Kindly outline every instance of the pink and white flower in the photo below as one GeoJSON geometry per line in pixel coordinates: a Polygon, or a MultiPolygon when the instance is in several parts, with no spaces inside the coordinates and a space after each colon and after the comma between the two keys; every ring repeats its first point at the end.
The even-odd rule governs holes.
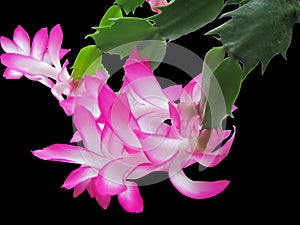
{"type": "Polygon", "coordinates": [[[33,151],[34,155],[40,159],[80,164],[79,168],[70,173],[62,187],[69,189],[74,188],[74,198],[87,189],[92,198],[95,198],[105,210],[108,206],[112,196],[117,195],[120,203],[126,211],[137,213],[143,211],[143,201],[136,183],[131,180],[141,178],[155,171],[167,172],[172,183],[177,190],[186,196],[197,199],[209,198],[222,192],[229,184],[228,180],[214,181],[192,181],[184,173],[183,169],[195,163],[199,163],[207,167],[215,166],[226,157],[231,147],[235,132],[230,136],[231,131],[219,129],[206,130],[202,126],[203,109],[198,108],[205,100],[201,99],[201,75],[197,76],[187,86],[176,85],[165,89],[161,88],[151,69],[149,61],[141,57],[135,49],[124,65],[125,77],[122,88],[117,94],[105,83],[103,74],[99,74],[99,77],[85,77],[78,89],[78,96],[74,96],[70,103],[71,107],[67,107],[74,116],[74,124],[77,130],[72,141],[82,141],[84,148],[71,144],[55,144],[40,150],[33,151]],[[93,110],[94,104],[89,104],[89,100],[93,102],[96,97],[98,105],[97,112],[93,110]],[[171,125],[164,123],[167,118],[171,120],[171,125]],[[72,101],[81,102],[74,105],[72,101]],[[179,99],[179,103],[174,103],[179,99]]]}
{"type": "Polygon", "coordinates": [[[70,76],[68,73],[66,68],[68,61],[62,66],[60,61],[70,50],[61,48],[63,35],[60,25],[58,24],[52,28],[48,36],[48,28],[43,28],[38,31],[31,42],[29,35],[20,24],[15,30],[13,36],[13,41],[3,36],[0,39],[1,46],[6,53],[1,55],[1,63],[7,67],[4,73],[4,77],[8,79],[19,79],[24,76],[29,79],[34,81],[38,81],[50,88],[54,88],[53,93],[60,101],[63,97],[61,95],[70,93],[72,90],[72,86],[70,82],[70,76]]]}

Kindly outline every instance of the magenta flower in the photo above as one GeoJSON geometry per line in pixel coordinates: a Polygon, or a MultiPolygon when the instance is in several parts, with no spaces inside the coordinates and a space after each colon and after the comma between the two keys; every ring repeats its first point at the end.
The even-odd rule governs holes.
{"type": "Polygon", "coordinates": [[[164,6],[168,5],[168,1],[166,0],[146,0],[150,5],[153,12],[160,13],[162,13],[160,12],[162,11],[155,7],[160,6],[164,6]]]}
{"type": "Polygon", "coordinates": [[[62,187],[69,189],[74,188],[74,198],[86,190],[105,210],[108,206],[112,197],[117,195],[120,203],[126,211],[137,213],[143,211],[143,201],[136,183],[131,180],[141,178],[155,171],[162,171],[167,172],[172,183],[177,190],[186,196],[197,199],[209,198],[218,194],[226,188],[230,181],[224,180],[212,182],[204,181],[192,181],[184,174],[183,169],[195,163],[199,163],[207,167],[215,166],[226,157],[232,144],[235,132],[230,136],[231,131],[219,129],[208,130],[202,128],[203,109],[199,109],[205,100],[201,98],[201,75],[197,76],[186,86],[177,85],[162,89],[152,72],[149,61],[141,58],[138,52],[134,50],[124,65],[125,77],[122,88],[117,94],[105,83],[106,77],[101,73],[94,77],[85,76],[77,88],[77,94],[61,102],[70,114],[74,114],[74,124],[77,130],[71,142],[82,141],[83,147],[71,144],[55,144],[40,150],[33,151],[34,155],[40,159],[80,164],[79,168],[70,173],[62,187]],[[165,123],[166,118],[171,120],[171,125],[165,123]],[[222,143],[227,139],[226,144],[222,143]],[[175,103],[178,99],[180,103],[175,103]],[[95,98],[97,103],[95,107],[95,98]]]}
{"type": "Polygon", "coordinates": [[[62,67],[60,61],[70,50],[62,49],[61,47],[63,35],[60,25],[53,27],[48,37],[48,32],[47,28],[43,28],[38,31],[33,38],[32,43],[28,34],[20,24],[14,31],[13,40],[11,40],[5,37],[1,36],[0,41],[2,48],[7,53],[1,54],[1,63],[7,67],[4,73],[4,77],[8,79],[19,79],[23,76],[31,80],[38,81],[42,83],[51,89],[54,88],[53,92],[56,97],[61,100],[63,98],[61,94],[70,94],[72,86],[69,82],[70,77],[66,69],[68,63],[67,60],[62,67]]]}

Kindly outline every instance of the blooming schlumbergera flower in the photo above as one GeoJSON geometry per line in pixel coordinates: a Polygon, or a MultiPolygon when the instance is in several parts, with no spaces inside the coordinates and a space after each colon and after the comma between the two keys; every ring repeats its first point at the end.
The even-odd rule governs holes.
{"type": "Polygon", "coordinates": [[[67,51],[61,49],[62,33],[59,24],[51,30],[49,37],[45,28],[40,30],[33,40],[31,50],[29,36],[24,29],[19,26],[15,31],[13,41],[1,36],[1,46],[7,52],[1,56],[1,61],[7,68],[4,76],[9,79],[19,78],[23,75],[30,79],[39,81],[48,86],[68,115],[72,115],[76,131],[70,144],[55,144],[40,150],[32,151],[33,155],[44,160],[72,163],[81,165],[69,174],[62,186],[67,189],[74,189],[74,198],[86,190],[104,209],[108,207],[112,196],[117,196],[120,203],[126,211],[139,213],[143,210],[143,200],[140,194],[138,185],[133,181],[156,171],[166,172],[175,188],[184,195],[196,199],[202,199],[214,196],[223,191],[230,182],[226,180],[216,181],[192,181],[185,174],[183,169],[195,163],[199,163],[206,167],[213,167],[226,157],[231,147],[236,132],[220,129],[204,129],[202,122],[205,110],[199,106],[205,106],[206,100],[202,98],[202,74],[193,79],[184,87],[177,85],[162,89],[151,69],[149,60],[142,58],[136,49],[131,53],[124,66],[125,75],[123,85],[117,93],[112,90],[106,82],[106,75],[99,71],[95,76],[84,76],[78,86],[74,87],[66,67],[68,61],[61,67],[60,60],[67,51]],[[76,144],[79,140],[83,142],[82,148],[76,144]],[[164,123],[167,119],[171,120],[171,124],[164,123]]]}

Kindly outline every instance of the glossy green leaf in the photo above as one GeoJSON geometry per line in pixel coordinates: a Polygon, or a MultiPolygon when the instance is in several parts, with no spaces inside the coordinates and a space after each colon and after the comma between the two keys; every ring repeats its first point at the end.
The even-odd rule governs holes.
{"type": "Polygon", "coordinates": [[[110,26],[114,24],[114,21],[111,19],[118,18],[123,18],[122,11],[119,6],[113,5],[108,9],[102,18],[99,26],[102,27],[110,26]]]}
{"type": "Polygon", "coordinates": [[[205,128],[216,128],[221,126],[224,118],[228,115],[232,116],[232,109],[240,91],[244,75],[241,67],[237,60],[231,57],[227,57],[219,64],[210,77],[209,89],[207,98],[208,102],[207,104],[203,123],[205,128]]]}
{"type": "Polygon", "coordinates": [[[163,11],[159,14],[152,16],[147,19],[154,21],[159,31],[165,39],[174,40],[184,35],[186,35],[197,30],[211,22],[218,16],[223,8],[224,4],[224,0],[173,0],[168,6],[156,7],[163,11]]]}
{"type": "Polygon", "coordinates": [[[299,18],[300,4],[298,0],[249,0],[247,1],[230,1],[232,2],[240,2],[240,7],[230,12],[225,13],[222,17],[231,17],[228,21],[212,30],[207,33],[209,35],[218,35],[219,39],[223,44],[230,56],[234,57],[242,62],[246,75],[260,63],[262,64],[262,74],[263,74],[268,64],[275,55],[280,54],[286,59],[286,54],[292,39],[292,32],[294,24],[299,22],[299,18]]]}
{"type": "Polygon", "coordinates": [[[126,14],[129,14],[131,12],[135,13],[136,8],[142,6],[142,4],[143,4],[145,0],[116,0],[116,1],[119,5],[124,10],[126,14]]]}
{"type": "Polygon", "coordinates": [[[72,67],[73,71],[72,72],[72,78],[75,79],[79,79],[83,77],[85,75],[96,75],[96,71],[99,70],[105,72],[104,65],[103,67],[102,60],[102,52],[94,45],[90,45],[81,49],[75,60],[75,61],[72,67]]]}
{"type": "Polygon", "coordinates": [[[131,17],[123,17],[125,18],[116,19],[113,25],[109,27],[101,27],[95,28],[96,32],[88,36],[93,38],[95,42],[97,47],[103,52],[107,53],[118,54],[122,58],[129,55],[135,47],[140,50],[142,55],[149,57],[152,63],[154,69],[162,59],[165,53],[166,43],[163,37],[159,34],[157,30],[151,23],[144,19],[131,17]]]}

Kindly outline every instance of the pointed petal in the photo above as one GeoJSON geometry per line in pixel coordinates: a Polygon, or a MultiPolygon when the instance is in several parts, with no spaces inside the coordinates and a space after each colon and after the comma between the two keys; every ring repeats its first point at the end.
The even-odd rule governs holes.
{"type": "Polygon", "coordinates": [[[22,49],[23,53],[23,54],[28,55],[30,54],[30,38],[28,34],[23,28],[21,25],[18,25],[14,32],[13,39],[14,42],[22,49]]]}
{"type": "Polygon", "coordinates": [[[109,205],[111,200],[111,196],[109,195],[105,195],[97,194],[95,197],[98,203],[103,209],[107,209],[109,205]]]}
{"type": "Polygon", "coordinates": [[[137,123],[130,110],[130,107],[127,99],[125,94],[124,93],[120,93],[115,100],[112,107],[111,112],[111,125],[114,130],[114,131],[118,136],[127,146],[135,148],[139,148],[142,146],[141,145],[138,139],[133,131],[133,129],[139,129],[139,127],[137,123]]]}
{"type": "Polygon", "coordinates": [[[66,114],[67,115],[69,116],[73,114],[75,106],[74,107],[74,102],[75,98],[73,97],[68,97],[68,98],[63,100],[59,102],[60,105],[64,110],[66,114]]]}
{"type": "Polygon", "coordinates": [[[75,143],[81,141],[82,141],[82,139],[79,132],[77,131],[75,131],[70,141],[70,143],[75,143]]]}
{"type": "Polygon", "coordinates": [[[99,93],[98,104],[100,110],[104,118],[109,122],[110,122],[111,118],[111,108],[116,97],[116,95],[112,89],[106,84],[104,84],[99,93]],[[101,96],[106,96],[103,98],[99,96],[101,96]]]}
{"type": "Polygon", "coordinates": [[[143,210],[144,205],[143,204],[143,200],[140,194],[138,186],[134,183],[132,182],[128,182],[127,189],[123,192],[118,195],[118,199],[121,205],[127,212],[138,213],[142,212],[143,210]]]}
{"type": "Polygon", "coordinates": [[[173,125],[178,129],[180,130],[181,128],[181,121],[180,116],[178,112],[176,107],[174,105],[169,102],[169,111],[172,124],[173,125]]]}
{"type": "Polygon", "coordinates": [[[57,78],[58,73],[53,67],[48,64],[33,58],[33,57],[12,53],[7,53],[2,55],[1,56],[1,63],[11,69],[13,69],[28,75],[30,74],[35,75],[42,75],[55,79],[57,78]]]}
{"type": "Polygon", "coordinates": [[[1,46],[4,51],[8,53],[20,53],[21,51],[21,50],[18,45],[17,46],[14,42],[7,38],[3,36],[1,36],[0,40],[1,46]]]}
{"type": "Polygon", "coordinates": [[[12,69],[6,68],[3,75],[6,79],[20,79],[23,75],[24,74],[20,72],[12,69]]]}
{"type": "Polygon", "coordinates": [[[85,166],[82,166],[77,169],[74,170],[69,174],[64,183],[62,186],[63,188],[70,189],[85,181],[98,175],[98,171],[97,169],[85,166]]]}
{"type": "Polygon", "coordinates": [[[48,77],[40,75],[31,75],[25,74],[24,76],[28,79],[35,81],[37,81],[41,83],[50,88],[53,88],[54,84],[53,81],[48,78],[48,77]]]}
{"type": "Polygon", "coordinates": [[[50,32],[49,38],[48,49],[49,54],[51,62],[52,62],[55,67],[60,69],[61,68],[60,59],[60,51],[62,43],[63,35],[62,30],[60,25],[59,24],[55,26],[54,26],[50,32]]]}
{"type": "Polygon", "coordinates": [[[34,37],[32,42],[31,55],[33,57],[37,59],[42,60],[44,55],[46,51],[46,49],[48,42],[48,32],[47,28],[43,28],[39,30],[34,37]]]}
{"type": "Polygon", "coordinates": [[[79,105],[80,106],[76,106],[74,113],[73,121],[75,126],[80,134],[81,137],[83,141],[84,146],[89,150],[90,150],[98,154],[102,154],[100,149],[101,131],[92,114],[84,107],[79,105]]]}
{"type": "Polygon", "coordinates": [[[229,182],[230,181],[224,180],[211,182],[209,181],[193,181],[186,176],[182,169],[182,166],[180,160],[176,160],[171,164],[170,168],[169,173],[170,180],[175,188],[181,193],[186,196],[191,198],[198,199],[203,199],[212,197],[224,191],[224,189],[228,186],[229,182]]]}
{"type": "Polygon", "coordinates": [[[86,180],[80,183],[74,187],[73,196],[75,198],[77,197],[84,192],[87,188],[90,182],[90,179],[89,179],[87,180],[86,180]]]}
{"type": "Polygon", "coordinates": [[[155,77],[147,60],[143,60],[139,55],[136,49],[135,49],[125,63],[124,67],[125,73],[125,79],[126,87],[134,90],[139,97],[148,102],[154,105],[167,109],[168,101],[167,97],[166,97],[161,88],[160,85],[155,77]]]}
{"type": "Polygon", "coordinates": [[[80,164],[84,165],[98,168],[102,168],[108,161],[108,159],[102,157],[90,151],[85,149],[78,146],[63,144],[55,144],[40,150],[38,150],[32,151],[32,154],[37,157],[44,160],[55,161],[71,163],[80,164]]]}
{"type": "Polygon", "coordinates": [[[129,174],[133,171],[141,164],[147,163],[149,162],[145,156],[141,153],[137,153],[125,158],[117,159],[113,160],[107,164],[99,171],[99,175],[96,181],[96,187],[98,192],[103,194],[116,195],[126,190],[125,182],[129,174]]]}

